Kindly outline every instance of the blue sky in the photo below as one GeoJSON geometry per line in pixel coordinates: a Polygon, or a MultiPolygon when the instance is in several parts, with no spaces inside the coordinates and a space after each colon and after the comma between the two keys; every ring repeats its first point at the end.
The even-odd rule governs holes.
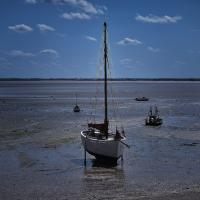
{"type": "Polygon", "coordinates": [[[102,73],[101,56],[103,23],[105,19],[108,23],[111,67],[111,74],[112,78],[119,77],[148,78],[170,77],[175,78],[200,77],[200,0],[124,0],[14,0],[0,0],[0,15],[1,19],[0,26],[1,33],[0,42],[0,77],[15,77],[28,78],[32,77],[49,78],[84,78],[99,77],[102,73]]]}

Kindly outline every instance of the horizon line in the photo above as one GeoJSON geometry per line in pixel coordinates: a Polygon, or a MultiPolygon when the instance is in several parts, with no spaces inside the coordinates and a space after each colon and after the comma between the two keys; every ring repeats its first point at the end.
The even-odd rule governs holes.
{"type": "MultiPolygon", "coordinates": [[[[33,80],[31,81],[50,80],[59,80],[80,81],[102,81],[105,79],[101,78],[34,78],[36,77],[28,78],[11,77],[9,78],[0,78],[0,81],[22,81],[24,80],[29,81],[33,80]]],[[[164,78],[108,78],[109,81],[200,81],[200,77],[198,78],[194,78],[190,77],[186,78],[173,78],[168,77],[164,78]]]]}

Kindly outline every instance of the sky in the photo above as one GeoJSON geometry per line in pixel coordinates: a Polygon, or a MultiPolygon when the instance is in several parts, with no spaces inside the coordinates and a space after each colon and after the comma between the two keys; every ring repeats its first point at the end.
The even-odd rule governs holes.
{"type": "Polygon", "coordinates": [[[1,20],[0,25],[0,78],[98,78],[102,76],[102,70],[103,66],[102,57],[102,48],[103,26],[105,20],[108,25],[109,49],[109,65],[112,78],[200,78],[200,0],[147,0],[0,0],[0,16],[1,20]]]}

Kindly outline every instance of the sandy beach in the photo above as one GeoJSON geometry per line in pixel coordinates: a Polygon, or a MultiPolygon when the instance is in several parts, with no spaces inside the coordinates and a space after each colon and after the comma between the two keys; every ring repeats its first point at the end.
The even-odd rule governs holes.
{"type": "MultiPolygon", "coordinates": [[[[200,108],[200,83],[152,82],[117,82],[113,84],[118,104],[118,110],[119,116],[116,120],[124,125],[127,137],[127,142],[132,148],[125,149],[124,161],[119,160],[117,166],[109,167],[96,162],[94,158],[88,154],[86,168],[83,161],[84,154],[80,139],[80,131],[87,128],[87,121],[94,118],[94,113],[97,112],[96,121],[100,120],[103,115],[102,107],[101,90],[96,110],[91,103],[95,94],[96,84],[88,82],[47,81],[11,82],[1,81],[0,86],[0,199],[8,200],[31,199],[29,200],[42,199],[54,200],[59,199],[106,199],[126,199],[177,200],[200,199],[200,108]],[[145,127],[144,120],[150,105],[157,105],[164,122],[161,127],[145,127]],[[81,108],[81,113],[73,113],[72,109],[75,102],[75,93],[78,93],[78,102],[81,108]],[[146,95],[151,99],[147,102],[137,102],[133,99],[139,95],[146,95]]],[[[108,102],[113,105],[111,97],[108,102]]],[[[112,105],[109,112],[112,113],[112,105]]]]}

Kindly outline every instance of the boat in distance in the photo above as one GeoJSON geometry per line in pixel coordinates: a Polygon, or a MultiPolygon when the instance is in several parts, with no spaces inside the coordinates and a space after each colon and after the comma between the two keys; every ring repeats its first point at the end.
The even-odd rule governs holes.
{"type": "Polygon", "coordinates": [[[149,114],[145,120],[145,125],[150,126],[160,126],[163,122],[163,121],[160,117],[158,112],[158,109],[155,105],[154,111],[154,113],[151,106],[150,109],[149,114]]]}
{"type": "Polygon", "coordinates": [[[76,96],[76,103],[73,109],[74,112],[80,112],[80,108],[77,103],[77,94],[76,96]]]}
{"type": "Polygon", "coordinates": [[[145,97],[136,97],[135,100],[138,101],[149,101],[149,98],[145,97]]]}
{"type": "Polygon", "coordinates": [[[80,112],[80,109],[78,105],[75,105],[75,107],[73,109],[74,112],[80,112]]]}

